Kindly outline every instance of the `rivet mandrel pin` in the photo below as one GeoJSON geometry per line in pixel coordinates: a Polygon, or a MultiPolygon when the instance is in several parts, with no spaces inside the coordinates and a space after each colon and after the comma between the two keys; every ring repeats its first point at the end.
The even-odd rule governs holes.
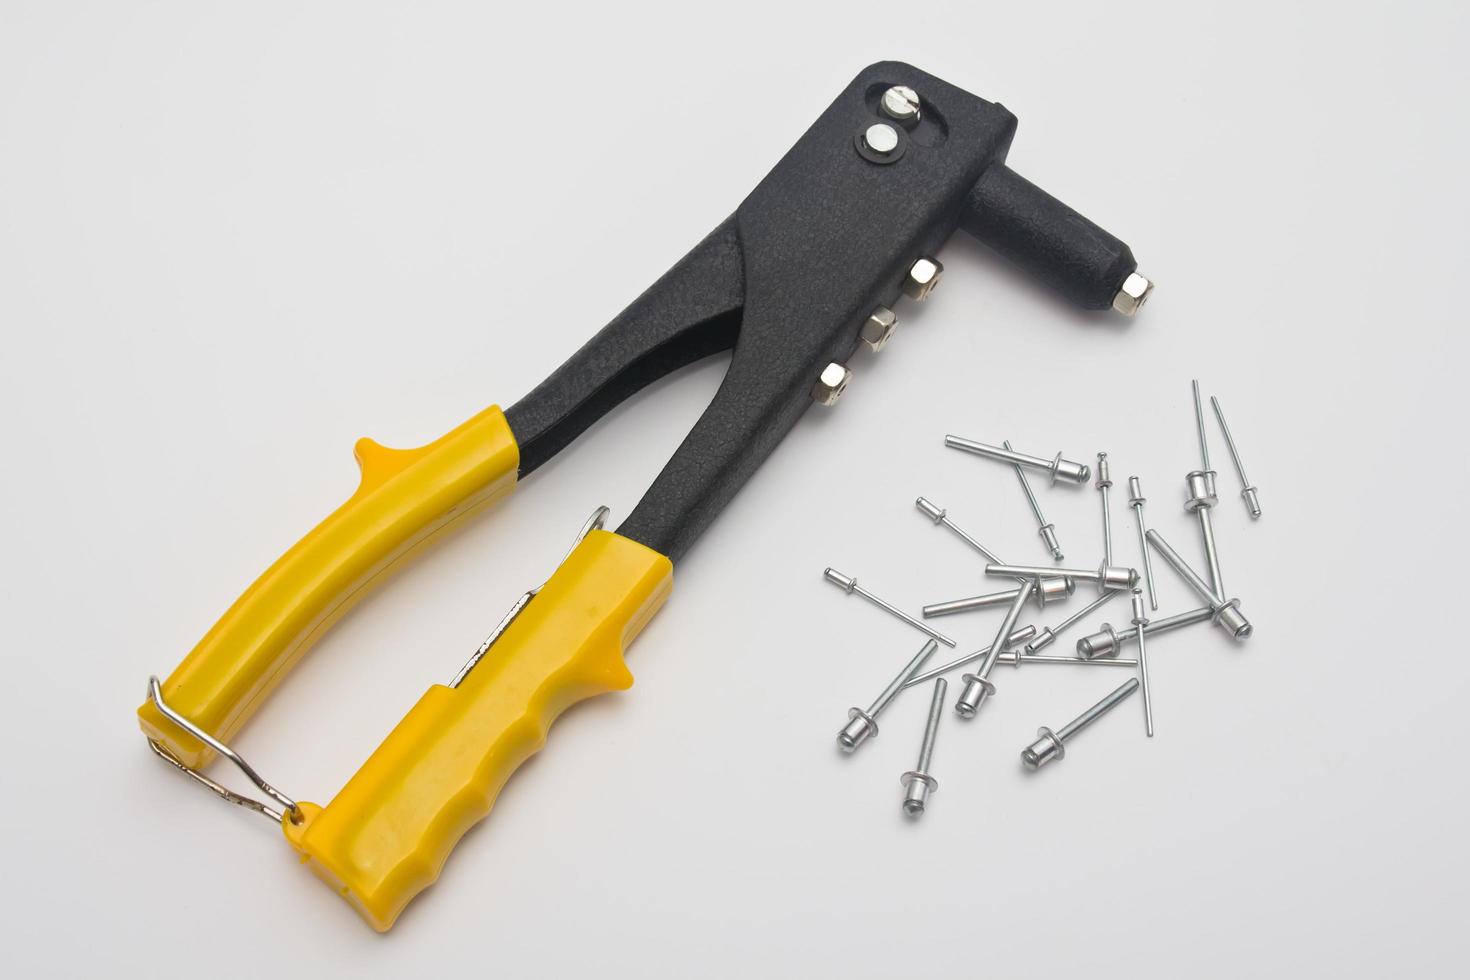
{"type": "Polygon", "coordinates": [[[987,678],[1001,653],[1032,590],[1035,586],[1035,581],[1031,580],[1021,586],[978,672],[964,675],[965,686],[955,706],[957,713],[966,718],[973,717],[985,699],[995,693],[995,687],[987,678]]]}
{"type": "Polygon", "coordinates": [[[1184,505],[1186,512],[1194,514],[1198,520],[1209,570],[1213,594],[1220,599],[1224,598],[1223,585],[1210,511],[1219,501],[1215,492],[1214,473],[1193,471],[1186,475],[1187,497],[1184,505]]]}
{"type": "Polygon", "coordinates": [[[1249,482],[1231,433],[1217,398],[1212,395],[1211,404],[1223,434],[1235,468],[1243,488],[1241,494],[1253,519],[1258,519],[1262,514],[1257,488],[1249,482]]]}
{"type": "Polygon", "coordinates": [[[1185,511],[1196,515],[1201,530],[1213,594],[1222,601],[1225,595],[1210,512],[1218,501],[1216,490],[1216,473],[1211,469],[1198,381],[1192,380],[1192,390],[1203,469],[1186,474],[1187,495],[1185,511]]]}
{"type": "Polygon", "coordinates": [[[1156,530],[1151,529],[1146,532],[1146,538],[1180,575],[1211,607],[1211,620],[1237,640],[1243,640],[1251,634],[1253,627],[1239,610],[1239,599],[1224,600],[1216,597],[1210,587],[1167,543],[1156,530]]]}
{"type": "Polygon", "coordinates": [[[1107,590],[1083,608],[1065,619],[1054,628],[1050,627],[1043,628],[1033,641],[1027,643],[1026,654],[1035,654],[1056,640],[1058,636],[1079,621],[1092,613],[1117,595],[1121,594],[1121,590],[1107,590]]]}
{"type": "Polygon", "coordinates": [[[1097,477],[1096,486],[1100,493],[1101,499],[1103,536],[1104,542],[1104,554],[1103,565],[1113,565],[1113,554],[1109,499],[1109,490],[1112,486],[1106,452],[1098,452],[1097,457],[1097,477]]]}
{"type": "Polygon", "coordinates": [[[902,805],[905,812],[911,816],[918,816],[924,812],[929,796],[939,785],[930,772],[934,744],[947,690],[947,682],[942,676],[935,680],[931,704],[923,735],[917,767],[903,774],[899,780],[907,791],[902,805]]]}
{"type": "Polygon", "coordinates": [[[1145,627],[1149,624],[1144,609],[1143,597],[1140,590],[1135,588],[1131,595],[1132,621],[1137,631],[1139,678],[1141,682],[1146,734],[1149,738],[1154,736],[1154,729],[1146,654],[1145,627]]]}
{"type": "Polygon", "coordinates": [[[870,737],[876,737],[878,730],[876,719],[904,687],[906,681],[922,666],[924,662],[938,647],[931,638],[870,705],[866,711],[856,707],[849,709],[849,723],[838,733],[837,742],[844,752],[853,752],[870,737]]]}
{"type": "Polygon", "coordinates": [[[1134,511],[1139,540],[1139,544],[1142,555],[1145,577],[1151,608],[1157,612],[1158,606],[1150,553],[1145,538],[1146,526],[1143,509],[1146,499],[1142,494],[1140,479],[1136,476],[1129,476],[1130,505],[1134,511]]]}
{"type": "MultiPolygon", "coordinates": [[[[1015,465],[1014,470],[1038,525],[1038,532],[1054,561],[1061,561],[1065,557],[1060,548],[1054,525],[1045,518],[1035,495],[1031,488],[1023,466],[1015,465]]],[[[1006,440],[1003,444],[1005,449],[1010,450],[1010,442],[1006,440]]]]}
{"type": "Polygon", "coordinates": [[[858,585],[856,579],[845,575],[828,566],[824,571],[824,578],[848,594],[856,594],[928,636],[949,647],[956,647],[956,641],[941,633],[928,627],[919,620],[907,614],[858,585]]]}
{"type": "Polygon", "coordinates": [[[1091,471],[1088,465],[1064,459],[1060,452],[1050,460],[952,435],[945,435],[945,446],[989,458],[1039,470],[1049,474],[1053,483],[1060,480],[1079,485],[1087,484],[1091,477],[1091,471]]]}
{"type": "MultiPolygon", "coordinates": [[[[1015,600],[1018,588],[989,594],[931,604],[922,607],[922,615],[926,618],[948,615],[996,606],[1008,605],[1015,600]]],[[[1075,593],[1075,581],[1066,576],[1042,578],[1038,587],[1032,589],[1032,596],[1040,609],[1049,603],[1066,599],[1075,593]]]]}
{"type": "MultiPolygon", "coordinates": [[[[1139,630],[1135,628],[1117,631],[1108,623],[1104,623],[1101,630],[1078,640],[1076,646],[1078,656],[1087,660],[1097,660],[1114,657],[1124,642],[1136,641],[1139,630]]],[[[1142,630],[1150,637],[1197,623],[1210,621],[1214,615],[1213,607],[1205,606],[1190,611],[1150,622],[1142,630]]]]}
{"type": "Polygon", "coordinates": [[[1065,742],[1123,701],[1140,687],[1138,678],[1130,678],[1118,688],[1064,727],[1055,732],[1044,726],[1038,729],[1038,739],[1021,752],[1022,763],[1027,769],[1035,770],[1052,761],[1063,759],[1065,752],[1065,742]]]}
{"type": "MultiPolygon", "coordinates": [[[[946,509],[940,507],[926,497],[919,496],[915,503],[917,509],[935,524],[945,527],[991,562],[1002,563],[1001,559],[971,535],[962,529],[949,518],[946,509]]],[[[1024,576],[1017,579],[1024,582],[1024,576]]]]}
{"type": "MultiPolygon", "coordinates": [[[[940,666],[928,670],[909,679],[905,686],[910,687],[946,673],[956,668],[984,658],[988,655],[988,647],[962,656],[940,666]]],[[[1006,647],[1001,655],[1002,659],[1015,647],[1025,643],[1037,634],[1034,626],[1028,625],[1012,631],[1006,642],[1006,647]]]]}
{"type": "Polygon", "coordinates": [[[1034,566],[1023,566],[993,563],[985,565],[986,574],[998,576],[1037,578],[1043,576],[1068,576],[1078,580],[1096,582],[1100,591],[1130,589],[1137,584],[1138,574],[1135,569],[1103,564],[1096,570],[1056,569],[1034,566]]]}
{"type": "Polygon", "coordinates": [[[1089,660],[1074,656],[1064,656],[1024,653],[1005,650],[998,659],[997,663],[1018,667],[1022,664],[1055,664],[1097,666],[1111,666],[1133,668],[1138,666],[1138,661],[1134,659],[1117,658],[1089,660]]]}

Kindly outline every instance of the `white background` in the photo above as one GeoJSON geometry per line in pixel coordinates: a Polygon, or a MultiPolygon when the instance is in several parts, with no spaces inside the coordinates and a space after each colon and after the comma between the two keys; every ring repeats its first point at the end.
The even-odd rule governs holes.
{"type": "MultiPolygon", "coordinates": [[[[0,489],[5,833],[0,941],[9,975],[875,976],[937,972],[1017,976],[1464,975],[1469,908],[1463,718],[1470,677],[1462,636],[1466,224],[1466,11],[1462,4],[856,4],[607,5],[63,3],[0,3],[0,489]],[[944,249],[945,280],[925,307],[906,302],[890,348],[854,358],[855,381],[835,411],[811,411],[677,569],[675,596],[629,653],[637,686],[573,710],[389,936],[377,936],[303,869],[269,825],[194,788],[149,755],[132,719],[150,672],[166,675],[251,578],[354,488],[353,439],[417,446],[492,402],[510,405],[723,218],[864,64],[902,58],[1019,114],[1012,165],[1128,241],[1159,290],[1137,320],[1075,314],[961,234],[944,249]],[[898,775],[912,766],[928,698],[910,692],[884,717],[881,737],[847,758],[832,743],[849,705],[869,700],[918,645],[918,634],[821,582],[830,563],[907,608],[988,589],[973,554],[913,511],[921,492],[1006,558],[1044,558],[1011,472],[941,447],[945,432],[1114,461],[1118,554],[1137,555],[1123,478],[1143,477],[1151,521],[1197,562],[1200,542],[1180,506],[1184,471],[1196,467],[1190,377],[1222,397],[1266,512],[1250,523],[1212,420],[1222,499],[1216,514],[1225,578],[1257,628],[1246,645],[1201,626],[1152,644],[1157,737],[1145,740],[1136,697],[1079,738],[1063,762],[1028,776],[1016,756],[1039,724],[1060,725],[1124,678],[1105,668],[997,668],[998,696],[971,724],[945,713],[934,766],[942,787],[919,823],[902,818],[898,775]]],[[[544,578],[595,504],[625,517],[719,383],[722,360],[684,371],[619,408],[517,493],[357,610],[318,647],[236,743],[272,780],[300,798],[326,802],[428,686],[450,677],[517,593],[544,578]]],[[[1041,497],[1071,557],[1090,566],[1101,552],[1097,491],[1056,488],[1041,497]]],[[[943,621],[969,650],[989,643],[999,612],[943,621]]],[[[1158,567],[1164,614],[1196,604],[1171,570],[1158,567]]]]}

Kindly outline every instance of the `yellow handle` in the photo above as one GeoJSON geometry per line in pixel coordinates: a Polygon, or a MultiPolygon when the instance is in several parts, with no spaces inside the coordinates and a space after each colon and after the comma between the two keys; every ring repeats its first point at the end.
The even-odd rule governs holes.
{"type": "Polygon", "coordinates": [[[633,682],[621,654],[666,599],[672,587],[672,565],[667,557],[609,531],[591,531],[456,688],[433,686],[326,808],[303,802],[301,823],[282,822],[286,837],[318,875],[349,901],[377,931],[386,931],[414,896],[434,882],[453,847],[468,829],[488,814],[498,793],[514,769],[543,746],[550,724],[571,704],[600,693],[627,688],[633,682]]]}
{"type": "MultiPolygon", "coordinates": [[[[518,446],[500,409],[492,406],[432,443],[416,449],[393,450],[363,438],[354,446],[362,481],[353,496],[290,549],[250,586],[162,685],[166,701],[187,718],[222,741],[229,742],[299,658],[399,560],[418,550],[446,526],[510,493],[515,484],[519,460],[518,446]]],[[[171,723],[150,700],[138,709],[141,728],[192,769],[207,764],[214,752],[171,723]]]]}

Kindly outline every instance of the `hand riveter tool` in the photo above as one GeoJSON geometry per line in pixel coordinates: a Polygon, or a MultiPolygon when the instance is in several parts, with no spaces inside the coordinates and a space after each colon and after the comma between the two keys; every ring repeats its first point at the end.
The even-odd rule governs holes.
{"type": "Polygon", "coordinates": [[[832,404],[848,385],[847,361],[861,342],[877,350],[889,339],[900,295],[923,300],[943,271],[933,256],[959,226],[1083,309],[1134,313],[1152,290],[1125,244],[1008,168],[1005,159],[1018,121],[1011,112],[903,63],[879,63],[861,71],[729,217],[550,376],[507,410],[491,407],[419,449],[390,449],[364,438],[354,448],[362,476],[357,492],[263,572],[162,684],[153,679],[137,716],[156,754],[218,794],[275,820],[306,864],[378,930],[387,930],[412,898],[434,881],[461,835],[487,814],[507,777],[543,744],[552,721],[576,701],[632,684],[622,653],[670,594],[674,566],[813,402],[832,404]],[[727,350],[732,357],[721,387],[678,449],[616,532],[605,530],[599,508],[549,581],[521,597],[452,683],[431,687],[329,804],[298,803],[269,784],[227,744],[316,640],[402,561],[473,513],[499,500],[624,399],[684,365],[727,350]],[[235,763],[272,803],[237,795],[203,773],[217,754],[235,763]]]}

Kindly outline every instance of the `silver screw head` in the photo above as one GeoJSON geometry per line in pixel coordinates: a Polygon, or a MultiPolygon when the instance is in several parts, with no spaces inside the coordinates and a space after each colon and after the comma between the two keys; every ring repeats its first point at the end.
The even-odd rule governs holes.
{"type": "Polygon", "coordinates": [[[920,116],[920,104],[918,94],[910,87],[902,85],[891,86],[884,92],[880,100],[880,107],[884,114],[902,123],[910,123],[917,122],[920,116]]]}
{"type": "Polygon", "coordinates": [[[1112,306],[1115,311],[1130,316],[1135,314],[1147,301],[1154,287],[1154,283],[1146,278],[1134,272],[1127,277],[1112,301],[1112,306]]]}
{"type": "Polygon", "coordinates": [[[851,378],[852,372],[843,365],[832,361],[822,372],[812,390],[812,397],[819,405],[828,406],[834,405],[844,392],[851,378]]]}
{"type": "Polygon", "coordinates": [[[895,151],[900,143],[897,131],[891,126],[885,123],[877,123],[867,128],[863,135],[864,146],[873,153],[885,156],[895,151]]]}
{"type": "Polygon", "coordinates": [[[924,301],[943,276],[943,265],[934,259],[925,257],[919,259],[911,266],[903,286],[904,293],[915,300],[924,301]]]}
{"type": "Polygon", "coordinates": [[[895,313],[886,307],[879,306],[867,317],[859,336],[865,344],[875,352],[881,350],[891,338],[897,322],[895,313]]]}

